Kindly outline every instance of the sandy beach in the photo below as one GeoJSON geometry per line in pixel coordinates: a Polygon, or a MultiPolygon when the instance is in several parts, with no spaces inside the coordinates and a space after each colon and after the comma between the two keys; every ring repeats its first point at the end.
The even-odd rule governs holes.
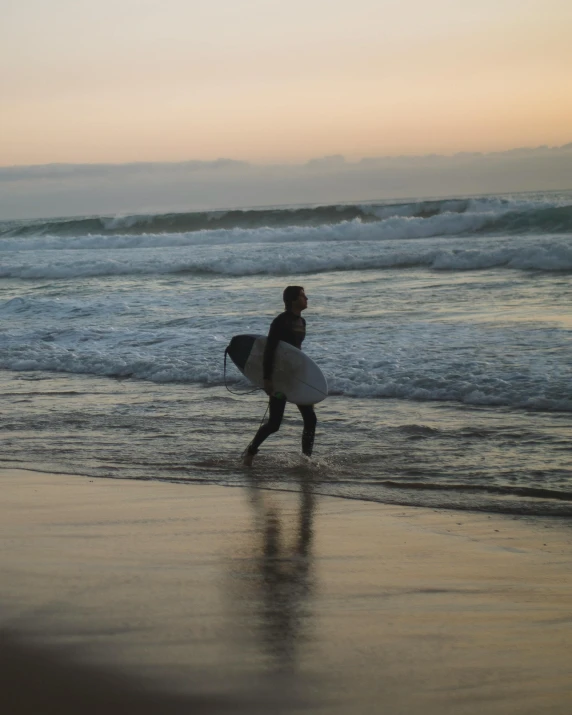
{"type": "Polygon", "coordinates": [[[231,488],[83,477],[4,469],[0,471],[0,602],[2,711],[8,714],[65,712],[182,713],[241,712],[507,714],[569,713],[572,706],[571,530],[562,520],[516,518],[375,504],[313,495],[302,479],[299,494],[260,490],[254,469],[251,488],[231,488]]]}

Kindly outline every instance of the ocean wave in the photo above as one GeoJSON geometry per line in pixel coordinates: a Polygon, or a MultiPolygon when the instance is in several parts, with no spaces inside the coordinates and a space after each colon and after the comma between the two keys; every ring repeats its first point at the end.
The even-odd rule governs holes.
{"type": "Polygon", "coordinates": [[[377,223],[364,223],[359,220],[345,221],[335,224],[326,224],[316,227],[287,226],[279,228],[266,227],[248,230],[241,228],[226,230],[203,230],[194,232],[162,234],[94,234],[73,237],[57,236],[45,236],[25,238],[6,238],[0,241],[0,252],[83,250],[101,250],[206,246],[235,246],[249,244],[290,244],[358,241],[367,242],[382,242],[410,240],[445,236],[474,235],[488,220],[487,214],[443,214],[427,219],[416,217],[393,217],[377,223]]]}
{"type": "Polygon", "coordinates": [[[572,241],[545,238],[535,241],[506,243],[497,247],[494,242],[467,248],[457,245],[432,247],[406,244],[399,248],[393,244],[380,247],[370,242],[333,242],[323,245],[308,243],[298,245],[296,249],[262,246],[213,252],[212,247],[184,247],[162,251],[116,252],[111,256],[99,258],[99,251],[91,254],[68,252],[43,252],[35,256],[35,264],[17,259],[24,254],[14,254],[0,266],[0,277],[28,279],[68,279],[105,276],[171,274],[238,276],[265,275],[302,275],[338,271],[379,270],[409,267],[421,267],[438,271],[465,271],[489,269],[503,269],[549,272],[572,272],[572,241]]]}
{"type": "Polygon", "coordinates": [[[418,383],[429,382],[420,374],[418,380],[412,380],[408,375],[396,376],[386,381],[377,381],[365,378],[361,381],[329,376],[328,382],[330,394],[351,397],[371,399],[403,399],[421,402],[455,402],[477,407],[508,407],[533,411],[572,412],[572,396],[565,384],[545,385],[530,384],[509,386],[501,379],[495,380],[489,377],[485,379],[474,376],[466,380],[438,380],[440,384],[429,387],[418,383]]]}
{"type": "MultiPolygon", "coordinates": [[[[33,371],[95,375],[119,378],[131,378],[158,383],[188,383],[219,387],[225,383],[247,385],[231,367],[225,375],[221,345],[205,336],[193,339],[187,332],[173,331],[157,335],[89,328],[82,331],[61,330],[59,334],[47,333],[42,335],[6,338],[0,350],[0,368],[13,371],[33,371]],[[188,349],[197,342],[204,347],[198,352],[188,349]]],[[[467,366],[461,376],[446,376],[446,367],[442,366],[438,375],[428,374],[423,359],[405,369],[394,370],[385,375],[367,365],[360,371],[352,370],[341,353],[335,365],[323,364],[331,395],[367,399],[402,399],[419,402],[448,402],[481,407],[506,407],[534,412],[572,412],[572,394],[569,388],[570,371],[535,378],[523,373],[510,381],[500,367],[479,373],[467,366]]]]}
{"type": "Polygon", "coordinates": [[[343,204],[293,208],[245,209],[235,210],[138,215],[64,218],[47,220],[15,221],[0,223],[0,237],[37,236],[45,235],[60,236],[71,236],[129,234],[136,235],[143,234],[184,233],[207,230],[230,229],[284,228],[290,226],[318,226],[339,223],[359,219],[365,222],[374,222],[395,216],[428,218],[441,213],[463,213],[476,203],[469,200],[435,201],[408,202],[389,204],[343,204]]]}
{"type": "MultiPolygon", "coordinates": [[[[444,224],[450,222],[457,233],[564,233],[572,231],[572,207],[570,199],[520,199],[498,197],[362,204],[340,204],[306,207],[256,209],[117,216],[100,216],[0,222],[0,239],[44,237],[77,238],[92,236],[106,237],[127,236],[180,235],[211,231],[232,232],[238,229],[248,232],[261,229],[318,228],[346,223],[383,224],[389,221],[415,219],[420,223],[429,222],[431,232],[422,235],[439,235],[442,226],[445,233],[450,233],[444,224]],[[446,222],[434,221],[438,217],[448,217],[446,222]],[[467,221],[457,220],[462,216],[467,217],[467,221]]],[[[236,239],[236,235],[229,233],[228,240],[236,239]]]]}

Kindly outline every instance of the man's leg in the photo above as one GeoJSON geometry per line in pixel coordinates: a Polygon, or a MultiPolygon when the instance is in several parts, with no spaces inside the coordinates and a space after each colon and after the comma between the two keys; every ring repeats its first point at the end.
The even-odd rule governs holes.
{"type": "Polygon", "coordinates": [[[297,405],[298,408],[303,418],[304,424],[302,439],[302,451],[307,457],[311,456],[313,448],[317,420],[313,405],[297,405]]]}
{"type": "Polygon", "coordinates": [[[282,420],[286,404],[286,400],[271,396],[269,399],[269,420],[259,428],[253,440],[248,447],[244,460],[245,466],[250,466],[254,457],[257,453],[260,446],[269,435],[278,431],[282,420]]]}

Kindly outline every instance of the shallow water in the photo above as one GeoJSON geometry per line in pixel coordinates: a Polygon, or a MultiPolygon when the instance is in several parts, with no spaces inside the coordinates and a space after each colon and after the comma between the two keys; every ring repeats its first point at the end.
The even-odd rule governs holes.
{"type": "MultiPolygon", "coordinates": [[[[383,401],[332,397],[317,407],[319,422],[314,458],[310,463],[298,452],[302,425],[295,407],[288,407],[281,431],[267,441],[253,470],[268,488],[296,489],[302,473],[318,493],[393,503],[535,515],[572,516],[570,417],[563,413],[521,411],[504,408],[463,406],[453,403],[427,403],[388,399],[383,401]]],[[[248,477],[240,463],[240,453],[252,437],[266,409],[263,395],[232,396],[222,387],[201,387],[61,374],[14,373],[0,372],[0,388],[3,404],[9,405],[9,417],[4,422],[3,464],[110,477],[168,480],[235,485],[248,484],[248,477]]]]}

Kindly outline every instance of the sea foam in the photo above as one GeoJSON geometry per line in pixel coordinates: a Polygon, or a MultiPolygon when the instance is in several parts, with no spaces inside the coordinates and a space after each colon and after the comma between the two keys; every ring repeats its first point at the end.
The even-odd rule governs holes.
{"type": "Polygon", "coordinates": [[[180,274],[235,276],[309,274],[336,271],[366,271],[410,267],[418,267],[441,271],[466,271],[496,268],[528,271],[567,272],[572,271],[572,238],[554,237],[539,237],[471,240],[442,238],[436,241],[416,241],[326,240],[319,242],[303,242],[304,236],[297,236],[298,240],[289,244],[277,242],[251,242],[238,245],[217,244],[215,240],[205,245],[156,246],[127,250],[116,248],[104,250],[101,244],[96,249],[70,250],[55,250],[15,251],[4,253],[0,268],[0,278],[54,279],[108,276],[180,274]]]}

